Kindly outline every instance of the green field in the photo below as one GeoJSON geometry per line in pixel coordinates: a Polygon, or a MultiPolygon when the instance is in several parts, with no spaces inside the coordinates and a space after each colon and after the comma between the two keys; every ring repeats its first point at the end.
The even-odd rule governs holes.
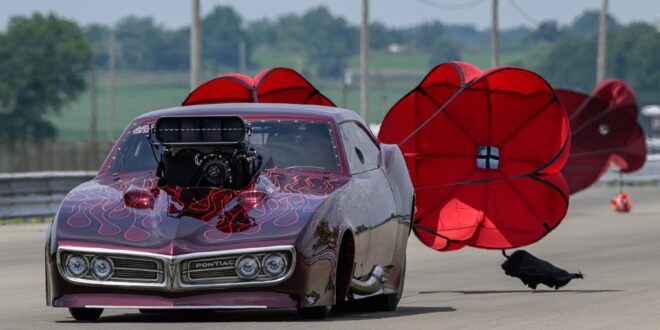
{"type": "MultiPolygon", "coordinates": [[[[98,101],[99,119],[99,136],[103,139],[113,140],[133,118],[150,111],[168,107],[178,106],[188,94],[188,72],[118,72],[115,85],[116,90],[115,131],[112,135],[108,133],[109,122],[108,107],[108,92],[107,75],[99,73],[98,101]]],[[[390,106],[419,82],[431,66],[427,56],[421,53],[412,51],[404,54],[391,54],[383,52],[371,52],[370,57],[371,78],[370,83],[370,122],[380,122],[390,106]]],[[[61,114],[49,116],[51,120],[59,130],[58,140],[82,140],[90,138],[91,94],[88,90],[80,96],[77,101],[64,108],[61,114]]],[[[253,61],[259,69],[275,66],[295,67],[293,55],[277,52],[260,50],[253,54],[253,61]]],[[[315,85],[338,105],[342,106],[341,86],[339,79],[323,79],[307,76],[315,85]]],[[[359,81],[356,76],[347,94],[346,108],[359,110],[359,81]]],[[[463,60],[474,64],[483,69],[489,68],[489,54],[485,53],[463,54],[463,60]]],[[[501,57],[502,65],[519,64],[526,56],[520,53],[503,53],[501,57]]],[[[359,71],[359,58],[355,56],[349,60],[348,64],[357,75],[359,71]]],[[[213,76],[209,71],[205,76],[209,78],[213,76]]]]}

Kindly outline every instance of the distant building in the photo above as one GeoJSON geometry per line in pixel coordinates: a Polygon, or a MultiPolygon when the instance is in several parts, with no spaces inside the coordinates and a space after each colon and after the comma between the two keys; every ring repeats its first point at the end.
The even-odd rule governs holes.
{"type": "Polygon", "coordinates": [[[408,46],[404,44],[394,43],[392,43],[387,46],[387,51],[390,53],[394,54],[398,54],[406,52],[408,50],[408,46]]]}

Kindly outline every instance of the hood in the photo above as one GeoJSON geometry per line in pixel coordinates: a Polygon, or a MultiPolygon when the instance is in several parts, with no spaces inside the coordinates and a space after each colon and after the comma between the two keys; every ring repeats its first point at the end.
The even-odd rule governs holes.
{"type": "Polygon", "coordinates": [[[269,169],[263,171],[249,187],[240,191],[216,188],[196,188],[158,187],[158,178],[150,172],[109,178],[101,177],[78,186],[66,196],[59,209],[54,226],[58,244],[127,249],[171,255],[235,248],[264,246],[276,244],[293,244],[307,223],[315,217],[324,214],[324,205],[349,181],[345,176],[293,170],[269,169]]]}

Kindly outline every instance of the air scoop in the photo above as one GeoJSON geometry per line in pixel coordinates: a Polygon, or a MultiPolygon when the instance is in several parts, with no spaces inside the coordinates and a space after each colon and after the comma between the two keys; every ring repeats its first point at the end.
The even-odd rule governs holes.
{"type": "Polygon", "coordinates": [[[127,207],[135,209],[153,209],[155,201],[155,197],[153,191],[142,189],[130,189],[124,193],[123,197],[124,203],[127,207]]]}

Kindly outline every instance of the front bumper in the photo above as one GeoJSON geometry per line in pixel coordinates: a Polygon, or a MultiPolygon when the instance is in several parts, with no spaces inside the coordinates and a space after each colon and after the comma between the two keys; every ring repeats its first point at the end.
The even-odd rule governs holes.
{"type": "Polygon", "coordinates": [[[254,309],[277,308],[293,308],[299,306],[299,300],[290,294],[264,291],[248,291],[244,292],[230,292],[198,293],[190,295],[174,296],[165,296],[152,293],[133,294],[127,293],[79,293],[65,294],[54,301],[53,307],[109,308],[122,309],[254,309]]]}
{"type": "Polygon", "coordinates": [[[250,249],[229,250],[199,254],[195,253],[177,256],[167,256],[120,250],[62,246],[51,256],[47,258],[47,304],[56,307],[171,309],[236,309],[286,308],[330,305],[334,304],[334,282],[333,273],[336,256],[325,258],[310,258],[302,256],[291,246],[275,246],[250,249]],[[282,250],[291,251],[291,262],[285,275],[270,281],[250,281],[193,284],[181,282],[182,264],[192,258],[220,256],[241,253],[257,253],[282,250]],[[90,253],[127,254],[163,258],[164,264],[171,265],[170,270],[164,270],[164,283],[146,285],[138,283],[128,283],[78,279],[67,277],[58,260],[60,253],[65,252],[90,253]]]}
{"type": "MultiPolygon", "coordinates": [[[[172,256],[126,250],[115,249],[62,246],[58,248],[56,258],[57,266],[60,276],[71,283],[90,286],[109,287],[116,287],[159,290],[170,292],[216,288],[271,286],[285,281],[292,275],[296,261],[296,252],[293,246],[283,245],[277,246],[194,253],[172,256]],[[121,258],[121,260],[150,262],[155,266],[144,273],[157,275],[150,281],[123,278],[104,280],[95,279],[91,274],[84,277],[77,277],[69,275],[65,266],[66,255],[74,255],[101,256],[121,258]],[[234,265],[232,261],[243,255],[249,255],[262,256],[272,252],[286,253],[288,257],[287,269],[284,273],[277,277],[260,276],[253,280],[241,280],[234,272],[234,265]],[[218,274],[214,278],[191,280],[189,276],[190,272],[199,270],[190,269],[193,263],[198,262],[211,263],[208,261],[224,261],[229,264],[202,269],[202,271],[218,274]]],[[[127,268],[132,274],[136,274],[136,269],[127,268]]]]}

